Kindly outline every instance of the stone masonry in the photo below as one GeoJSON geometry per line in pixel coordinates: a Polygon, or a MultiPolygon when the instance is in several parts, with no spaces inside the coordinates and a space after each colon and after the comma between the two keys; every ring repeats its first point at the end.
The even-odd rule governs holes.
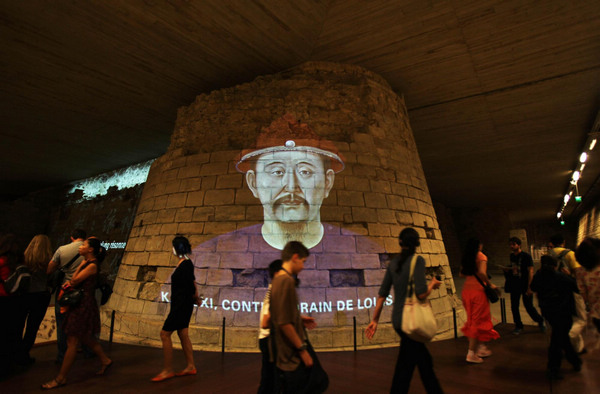
{"type": "MultiPolygon", "coordinates": [[[[192,244],[196,282],[206,302],[195,309],[190,326],[190,336],[196,349],[217,350],[221,348],[223,320],[226,326],[225,347],[227,351],[256,351],[260,305],[268,284],[265,268],[271,260],[279,257],[279,250],[264,246],[260,230],[263,219],[263,207],[250,191],[244,175],[236,170],[237,159],[243,149],[253,146],[262,131],[286,114],[311,127],[318,136],[334,143],[346,167],[336,175],[332,190],[322,204],[320,213],[325,232],[322,241],[312,249],[298,290],[302,312],[314,316],[319,327],[308,334],[315,348],[345,350],[353,347],[353,323],[356,318],[359,348],[397,346],[398,338],[390,324],[391,306],[385,306],[378,333],[372,342],[364,338],[364,329],[370,320],[378,290],[390,257],[399,251],[397,236],[402,229],[409,226],[416,228],[422,239],[418,252],[426,258],[428,274],[442,274],[445,284],[430,297],[438,322],[437,340],[453,336],[452,307],[460,308],[441,235],[402,97],[398,96],[381,77],[359,67],[330,63],[310,62],[278,74],[260,77],[252,82],[198,96],[194,103],[179,110],[169,150],[154,162],[145,185],[111,299],[103,314],[103,325],[110,325],[110,310],[116,310],[115,339],[126,342],[160,346],[159,331],[168,312],[169,278],[177,262],[171,251],[171,239],[178,234],[187,236],[192,244]]],[[[465,315],[459,312],[459,327],[465,315]]]]}

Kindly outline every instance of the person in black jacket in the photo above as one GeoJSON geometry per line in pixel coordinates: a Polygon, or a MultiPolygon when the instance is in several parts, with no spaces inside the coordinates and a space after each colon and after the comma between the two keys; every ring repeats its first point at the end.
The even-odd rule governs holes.
{"type": "Polygon", "coordinates": [[[549,255],[544,255],[541,259],[542,268],[535,274],[531,284],[531,290],[537,293],[542,314],[552,328],[550,345],[548,351],[548,367],[547,376],[551,379],[562,379],[560,368],[563,351],[567,360],[572,364],[575,371],[580,371],[582,362],[571,344],[569,337],[569,331],[572,325],[573,317],[575,313],[573,293],[578,291],[576,282],[573,278],[557,270],[557,261],[549,255]]]}

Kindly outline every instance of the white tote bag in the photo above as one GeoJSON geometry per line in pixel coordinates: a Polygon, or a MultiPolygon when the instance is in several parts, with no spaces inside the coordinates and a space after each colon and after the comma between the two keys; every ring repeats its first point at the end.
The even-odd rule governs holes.
{"type": "Polygon", "coordinates": [[[412,258],[410,268],[409,281],[407,287],[407,294],[403,310],[402,319],[402,331],[410,338],[419,342],[428,342],[434,337],[437,331],[437,326],[433,311],[430,303],[427,299],[423,300],[419,300],[414,291],[414,269],[416,264],[417,256],[415,253],[412,258]]]}

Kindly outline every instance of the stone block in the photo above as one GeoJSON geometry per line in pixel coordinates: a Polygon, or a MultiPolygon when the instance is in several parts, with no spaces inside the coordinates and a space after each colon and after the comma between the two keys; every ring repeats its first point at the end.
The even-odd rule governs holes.
{"type": "Polygon", "coordinates": [[[333,270],[329,270],[330,278],[330,282],[332,287],[356,287],[363,286],[364,282],[362,270],[356,270],[352,269],[346,270],[335,270],[331,269],[333,270]]]}
{"type": "Polygon", "coordinates": [[[192,220],[195,222],[209,222],[214,221],[214,217],[215,209],[214,207],[199,207],[195,208],[193,213],[192,220]]]}
{"type": "Polygon", "coordinates": [[[167,182],[165,189],[165,194],[171,194],[176,193],[178,192],[180,188],[181,180],[177,179],[175,179],[167,182]]]}
{"type": "Polygon", "coordinates": [[[386,181],[377,180],[371,179],[370,181],[371,191],[375,193],[389,194],[392,193],[391,186],[390,182],[386,181]]]}
{"type": "Polygon", "coordinates": [[[405,208],[404,198],[402,196],[396,195],[386,195],[387,202],[389,207],[392,209],[399,211],[403,211],[405,208]]]}
{"type": "Polygon", "coordinates": [[[319,328],[312,330],[309,334],[311,343],[315,349],[331,349],[333,340],[331,335],[333,335],[330,329],[320,329],[319,328]]]}
{"type": "MultiPolygon", "coordinates": [[[[389,253],[400,253],[401,249],[399,245],[398,241],[399,240],[395,237],[391,238],[385,238],[384,241],[385,250],[389,253]]],[[[390,230],[392,235],[397,234],[399,234],[399,231],[395,230],[394,231],[390,230]]]]}
{"type": "Polygon", "coordinates": [[[357,252],[362,254],[377,253],[385,253],[385,248],[378,242],[384,242],[377,239],[371,239],[367,237],[356,237],[357,247],[357,252]]]}
{"type": "Polygon", "coordinates": [[[168,200],[168,195],[161,195],[163,196],[156,197],[154,201],[153,211],[154,210],[161,210],[165,208],[168,200]]]}
{"type": "Polygon", "coordinates": [[[364,193],[364,198],[366,207],[371,208],[386,208],[388,207],[388,203],[386,197],[386,195],[381,193],[374,193],[368,192],[370,193],[364,193]]]}
{"type": "Polygon", "coordinates": [[[158,212],[157,223],[173,223],[175,217],[176,209],[164,209],[158,212]]]}
{"type": "Polygon", "coordinates": [[[390,232],[389,225],[385,224],[373,223],[369,223],[367,224],[369,233],[370,236],[379,237],[386,237],[391,235],[390,232]]]}
{"type": "Polygon", "coordinates": [[[219,267],[222,268],[244,269],[253,268],[253,256],[248,253],[223,253],[225,252],[219,254],[221,254],[219,267]]]}
{"type": "Polygon", "coordinates": [[[326,288],[330,286],[330,280],[329,271],[325,270],[310,270],[306,269],[301,271],[298,277],[300,280],[300,286],[303,287],[312,287],[310,288],[321,287],[326,288]]]}
{"type": "MultiPolygon", "coordinates": [[[[350,207],[326,206],[328,207],[322,207],[321,212],[321,220],[325,222],[340,222],[344,221],[344,215],[352,213],[350,207]]],[[[257,218],[258,219],[262,218],[263,212],[262,205],[260,208],[259,214],[257,218]]]]}
{"type": "Polygon", "coordinates": [[[191,222],[193,217],[194,209],[195,208],[190,207],[188,208],[181,208],[176,211],[175,220],[175,221],[179,223],[184,222],[191,222]]]}
{"type": "Polygon", "coordinates": [[[260,205],[260,201],[255,197],[253,195],[251,191],[246,187],[243,188],[234,190],[236,194],[235,197],[235,204],[238,205],[260,205]]]}
{"type": "Polygon", "coordinates": [[[364,224],[347,224],[349,225],[344,225],[344,226],[341,230],[341,234],[344,235],[368,235],[368,230],[364,224]]]}
{"type": "Polygon", "coordinates": [[[225,347],[235,349],[250,349],[255,350],[258,346],[258,338],[255,331],[254,335],[248,330],[244,330],[236,328],[232,328],[228,330],[225,339],[225,347]]]}
{"type": "Polygon", "coordinates": [[[243,175],[238,173],[239,174],[218,175],[216,182],[216,189],[240,189],[242,186],[243,175]]]}
{"type": "Polygon", "coordinates": [[[199,190],[201,187],[202,182],[202,178],[200,177],[192,177],[194,178],[190,178],[182,179],[180,185],[179,192],[187,192],[199,190]]]}
{"type": "Polygon", "coordinates": [[[377,213],[376,209],[372,208],[352,207],[352,218],[354,223],[359,222],[377,222],[377,213]]]}
{"type": "Polygon", "coordinates": [[[405,209],[412,212],[418,212],[418,206],[416,200],[411,198],[404,198],[405,205],[405,209]]]}
{"type": "Polygon", "coordinates": [[[237,206],[234,205],[230,206],[217,206],[215,209],[215,221],[241,221],[245,219],[246,215],[246,207],[242,206],[237,206]]]}
{"type": "Polygon", "coordinates": [[[412,215],[408,212],[396,212],[396,216],[398,223],[406,225],[411,225],[413,224],[413,220],[412,215]]]}
{"type": "Polygon", "coordinates": [[[204,191],[195,191],[187,193],[187,199],[185,205],[188,207],[199,207],[203,206],[203,204],[205,193],[204,191]]]}
{"type": "Polygon", "coordinates": [[[325,255],[315,255],[316,263],[316,268],[320,270],[327,269],[351,269],[351,258],[352,254],[348,253],[333,253],[325,255]]]}
{"type": "Polygon", "coordinates": [[[160,234],[163,235],[173,235],[177,234],[178,224],[176,223],[168,223],[170,224],[165,224],[161,225],[160,234]]]}
{"type": "Polygon", "coordinates": [[[322,241],[324,249],[330,253],[352,253],[356,251],[356,244],[355,237],[351,236],[343,236],[341,235],[337,236],[333,235],[329,235],[324,237],[322,241]]]}
{"type": "Polygon", "coordinates": [[[364,200],[363,193],[356,191],[349,191],[337,190],[337,198],[340,206],[362,207],[365,205],[364,200]]]}
{"type": "Polygon", "coordinates": [[[144,235],[149,236],[158,235],[160,234],[160,230],[162,226],[162,224],[152,224],[150,225],[144,226],[144,235]]]}
{"type": "Polygon", "coordinates": [[[203,164],[208,163],[210,159],[210,154],[208,153],[202,153],[193,155],[187,157],[186,165],[189,167],[199,167],[203,164]]]}
{"type": "Polygon", "coordinates": [[[144,301],[142,300],[135,299],[131,298],[127,303],[127,306],[125,311],[128,313],[137,314],[141,314],[143,310],[144,305],[144,301]]]}
{"type": "Polygon", "coordinates": [[[213,222],[211,223],[206,223],[204,229],[204,234],[209,235],[209,234],[213,235],[217,235],[226,234],[235,231],[237,228],[237,222],[213,222]]]}
{"type": "Polygon", "coordinates": [[[214,190],[216,187],[216,181],[217,177],[218,176],[215,175],[211,176],[203,176],[202,179],[200,190],[206,191],[209,190],[214,190]]]}
{"type": "Polygon", "coordinates": [[[368,180],[361,177],[351,176],[344,176],[344,189],[348,191],[371,191],[370,186],[368,180]]]}
{"type": "Polygon", "coordinates": [[[163,251],[164,249],[165,236],[161,235],[157,236],[155,236],[149,237],[146,243],[146,247],[145,250],[148,251],[163,251]]]}
{"type": "Polygon", "coordinates": [[[148,283],[143,283],[141,288],[139,292],[138,298],[141,300],[145,300],[150,301],[155,300],[159,294],[160,290],[160,284],[155,282],[146,282],[148,283]]]}
{"type": "Polygon", "coordinates": [[[233,286],[233,275],[231,270],[227,269],[215,269],[209,268],[207,272],[207,283],[216,286],[233,286]]]}
{"type": "Polygon", "coordinates": [[[177,177],[180,179],[188,178],[197,177],[200,175],[200,167],[198,166],[187,166],[179,169],[177,177]]]}
{"type": "Polygon", "coordinates": [[[379,269],[380,265],[379,254],[355,254],[351,256],[351,267],[354,269],[379,269]]]}
{"type": "Polygon", "coordinates": [[[186,203],[187,193],[174,193],[176,194],[172,194],[168,195],[168,200],[166,206],[166,208],[179,208],[184,207],[186,203]]]}
{"type": "Polygon", "coordinates": [[[396,211],[389,209],[377,209],[377,214],[378,222],[381,223],[393,224],[397,224],[396,211]]]}
{"type": "Polygon", "coordinates": [[[357,293],[356,288],[327,288],[326,291],[326,300],[334,302],[334,310],[338,311],[342,310],[345,311],[352,311],[356,307],[357,293]],[[338,305],[338,301],[340,301],[339,307],[338,305]],[[341,302],[343,300],[343,305],[341,302]]]}
{"type": "Polygon", "coordinates": [[[235,198],[235,191],[232,189],[221,189],[217,190],[207,190],[204,199],[204,205],[208,206],[221,205],[233,205],[235,198]]]}
{"type": "Polygon", "coordinates": [[[228,174],[229,166],[228,161],[221,161],[217,162],[211,162],[202,164],[200,171],[200,175],[205,176],[215,176],[228,174]]]}
{"type": "Polygon", "coordinates": [[[174,270],[174,268],[170,267],[158,267],[155,276],[155,281],[160,284],[165,283],[169,281],[170,283],[170,277],[171,275],[174,270]]]}
{"type": "Polygon", "coordinates": [[[135,253],[132,262],[133,265],[139,265],[137,266],[147,265],[148,261],[149,255],[148,253],[135,253]]]}
{"type": "MultiPolygon", "coordinates": [[[[221,342],[221,330],[217,327],[209,328],[211,327],[193,327],[193,329],[189,329],[190,339],[193,345],[219,345],[221,342]]],[[[202,311],[198,311],[198,315],[202,313],[202,311]]]]}

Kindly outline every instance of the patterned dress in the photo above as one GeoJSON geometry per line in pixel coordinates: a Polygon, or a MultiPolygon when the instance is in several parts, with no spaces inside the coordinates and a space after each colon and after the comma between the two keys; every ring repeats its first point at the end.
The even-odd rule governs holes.
{"type": "MultiPolygon", "coordinates": [[[[69,336],[75,336],[79,338],[83,338],[96,335],[100,332],[100,317],[97,302],[95,296],[96,281],[97,273],[85,279],[78,287],[84,290],[84,294],[82,300],[77,306],[70,306],[67,310],[63,327],[63,331],[69,336]]],[[[82,268],[82,270],[90,264],[97,264],[96,261],[88,261],[82,268]]]]}

